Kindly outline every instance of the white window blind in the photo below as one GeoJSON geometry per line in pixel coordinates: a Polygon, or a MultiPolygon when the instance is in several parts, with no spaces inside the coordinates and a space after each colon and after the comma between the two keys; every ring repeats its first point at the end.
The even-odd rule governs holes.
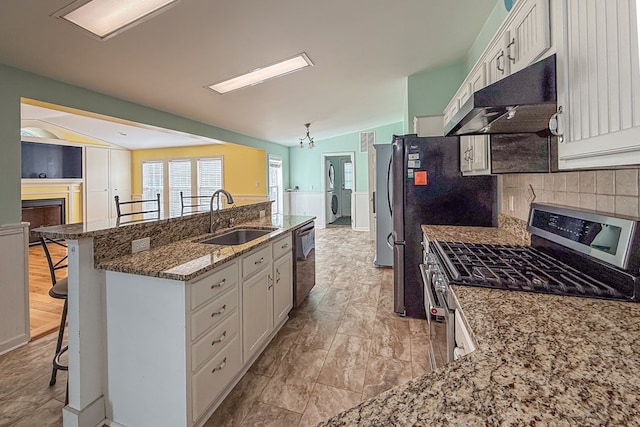
{"type": "Polygon", "coordinates": [[[352,190],[352,163],[350,162],[345,162],[344,165],[344,189],[352,190]]]}
{"type": "MultiPolygon", "coordinates": [[[[142,199],[145,200],[156,199],[158,193],[161,194],[161,201],[164,194],[164,186],[163,184],[164,176],[163,172],[164,166],[162,161],[156,161],[152,162],[143,162],[142,167],[142,199]]],[[[156,208],[155,203],[145,203],[143,206],[143,210],[151,210],[156,208]]],[[[162,203],[161,205],[161,212],[162,210],[162,203]]]]}
{"type": "MultiPolygon", "coordinates": [[[[180,192],[183,192],[184,196],[191,196],[191,160],[171,160],[169,163],[169,195],[170,215],[178,215],[182,213],[182,204],[180,196],[180,192]]],[[[190,203],[188,199],[185,204],[189,205],[190,203]]]]}
{"type": "Polygon", "coordinates": [[[217,190],[222,188],[223,184],[223,167],[222,158],[209,158],[207,159],[197,159],[197,166],[198,195],[203,195],[210,196],[217,190]]]}

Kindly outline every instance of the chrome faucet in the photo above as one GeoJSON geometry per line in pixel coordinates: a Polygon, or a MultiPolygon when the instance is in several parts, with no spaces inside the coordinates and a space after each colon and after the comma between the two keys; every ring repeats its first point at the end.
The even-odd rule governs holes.
{"type": "Polygon", "coordinates": [[[215,230],[216,226],[220,219],[214,221],[214,213],[220,209],[220,202],[215,211],[213,208],[214,200],[216,197],[220,198],[220,194],[224,194],[226,198],[227,204],[233,204],[234,202],[232,195],[227,191],[223,189],[217,189],[212,195],[210,201],[210,231],[212,234],[215,230]]]}

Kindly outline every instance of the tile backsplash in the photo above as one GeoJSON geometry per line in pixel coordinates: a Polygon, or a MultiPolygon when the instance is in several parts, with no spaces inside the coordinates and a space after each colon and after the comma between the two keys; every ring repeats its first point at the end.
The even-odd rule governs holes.
{"type": "Polygon", "coordinates": [[[639,169],[629,169],[568,172],[542,174],[510,174],[501,176],[501,213],[516,218],[527,220],[530,205],[531,201],[554,203],[633,216],[639,216],[640,205],[639,190],[639,169]]]}

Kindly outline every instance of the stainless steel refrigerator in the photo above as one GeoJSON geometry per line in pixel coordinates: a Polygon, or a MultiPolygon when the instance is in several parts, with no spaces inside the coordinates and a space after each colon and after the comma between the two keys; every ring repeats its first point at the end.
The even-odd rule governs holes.
{"type": "Polygon", "coordinates": [[[376,229],[376,253],[374,261],[374,266],[379,267],[393,267],[393,261],[392,214],[391,174],[392,144],[374,144],[376,156],[376,179],[374,195],[374,210],[376,229]]]}
{"type": "Polygon", "coordinates": [[[422,281],[419,266],[422,261],[422,224],[477,226],[497,226],[497,189],[496,178],[492,176],[473,176],[463,177],[460,171],[459,137],[430,137],[422,138],[415,135],[394,136],[392,152],[391,189],[393,231],[394,310],[397,314],[425,318],[422,281]]]}

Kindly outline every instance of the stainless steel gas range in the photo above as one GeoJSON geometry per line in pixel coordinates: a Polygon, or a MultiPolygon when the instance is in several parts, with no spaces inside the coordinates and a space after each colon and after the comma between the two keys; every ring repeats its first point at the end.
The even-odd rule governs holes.
{"type": "Polygon", "coordinates": [[[464,353],[464,349],[456,349],[456,328],[454,320],[456,307],[449,286],[453,284],[491,288],[512,291],[525,291],[579,297],[596,298],[640,302],[640,219],[613,215],[556,205],[533,203],[531,207],[527,228],[531,235],[531,246],[511,246],[434,240],[425,245],[424,263],[420,267],[423,276],[425,305],[429,322],[431,347],[430,356],[434,369],[454,359],[454,354],[464,353]]]}

